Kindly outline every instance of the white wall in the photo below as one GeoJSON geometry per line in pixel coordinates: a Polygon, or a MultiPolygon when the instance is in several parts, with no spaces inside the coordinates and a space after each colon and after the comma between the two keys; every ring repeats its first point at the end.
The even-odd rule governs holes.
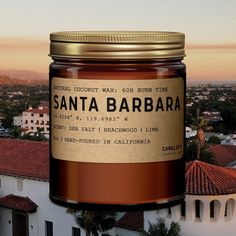
{"type": "MultiPolygon", "coordinates": [[[[0,175],[1,182],[0,195],[1,197],[9,194],[13,194],[21,196],[27,196],[39,206],[36,213],[29,214],[29,236],[45,236],[45,220],[52,221],[53,223],[53,231],[55,236],[68,236],[72,235],[72,227],[79,227],[74,220],[74,216],[66,212],[68,208],[61,207],[51,202],[48,196],[49,188],[49,183],[41,181],[26,179],[23,180],[23,190],[18,192],[16,185],[17,180],[15,177],[0,175]]],[[[12,221],[12,210],[5,209],[0,207],[0,236],[10,236],[12,232],[12,223],[9,224],[9,221],[12,221]]],[[[82,229],[81,231],[81,236],[85,235],[82,229]]]]}
{"type": "Polygon", "coordinates": [[[39,113],[34,113],[29,111],[27,112],[23,112],[22,119],[22,128],[26,128],[30,130],[27,132],[37,132],[37,128],[44,128],[44,129],[43,133],[48,134],[49,134],[49,114],[43,113],[41,114],[43,115],[41,118],[39,113]],[[31,115],[32,113],[33,115],[33,116],[31,115]],[[27,125],[26,123],[27,120],[27,125]],[[33,123],[30,122],[32,121],[33,123]],[[30,128],[32,127],[33,129],[30,128]],[[43,125],[42,123],[43,121],[43,125]]]}
{"type": "MultiPolygon", "coordinates": [[[[186,195],[186,217],[182,218],[180,214],[180,205],[171,208],[171,215],[168,214],[168,210],[166,209],[144,212],[144,229],[148,231],[149,221],[153,224],[158,216],[164,217],[168,223],[175,221],[180,223],[183,236],[197,236],[201,235],[214,236],[236,236],[236,206],[234,206],[234,211],[232,217],[230,218],[224,216],[226,203],[230,199],[236,200],[236,194],[232,194],[228,195],[208,196],[186,195]],[[213,200],[218,200],[220,205],[217,219],[210,219],[210,202],[213,200]],[[203,204],[202,219],[198,220],[195,219],[195,206],[194,201],[197,199],[201,200],[203,204]]],[[[72,235],[72,227],[79,227],[76,223],[73,215],[67,213],[67,208],[61,207],[51,202],[48,197],[49,187],[49,183],[47,182],[28,179],[23,179],[23,190],[21,191],[17,190],[17,178],[10,176],[0,175],[1,182],[0,193],[1,197],[9,194],[13,194],[21,196],[27,196],[39,206],[36,213],[29,214],[29,236],[45,236],[45,220],[52,221],[54,229],[54,236],[68,236],[72,235]]],[[[6,209],[0,207],[0,236],[10,236],[12,232],[12,210],[6,209]]],[[[109,231],[111,235],[126,236],[139,236],[138,232],[128,230],[120,228],[116,228],[109,231]]],[[[81,236],[85,235],[84,231],[81,229],[81,236]]]]}
{"type": "Polygon", "coordinates": [[[236,138],[235,137],[233,138],[229,136],[227,139],[221,141],[221,144],[228,145],[232,145],[236,146],[236,138]]]}
{"type": "Polygon", "coordinates": [[[18,116],[14,116],[14,118],[13,122],[14,126],[22,126],[22,115],[18,116]]]}
{"type": "Polygon", "coordinates": [[[133,231],[117,227],[115,229],[115,234],[112,235],[117,236],[142,236],[142,234],[136,231],[133,231]]]}
{"type": "Polygon", "coordinates": [[[231,218],[224,216],[226,203],[228,199],[232,199],[236,200],[236,194],[231,194],[227,195],[208,196],[188,195],[186,197],[186,214],[185,218],[181,217],[180,210],[180,205],[171,208],[171,217],[168,213],[167,209],[158,210],[154,211],[144,211],[144,227],[147,231],[149,226],[148,222],[155,223],[158,216],[165,218],[168,225],[172,221],[179,222],[181,228],[182,236],[236,236],[236,212],[235,205],[233,214],[231,218]],[[216,200],[220,202],[220,207],[217,219],[210,218],[210,203],[212,200],[216,200]],[[202,219],[195,219],[195,199],[201,200],[203,204],[202,219]]]}

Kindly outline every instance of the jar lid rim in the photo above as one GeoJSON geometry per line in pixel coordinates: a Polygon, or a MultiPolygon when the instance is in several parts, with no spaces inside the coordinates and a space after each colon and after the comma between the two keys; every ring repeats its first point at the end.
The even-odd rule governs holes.
{"type": "Polygon", "coordinates": [[[185,34],[178,32],[156,31],[65,31],[63,32],[55,32],[50,34],[50,40],[53,42],[60,42],[95,43],[110,43],[114,44],[118,43],[134,43],[147,44],[164,43],[169,44],[178,42],[183,44],[185,40],[185,34]]]}
{"type": "Polygon", "coordinates": [[[51,42],[50,47],[50,56],[54,57],[93,58],[116,59],[157,58],[170,58],[183,57],[185,56],[184,52],[185,36],[183,33],[175,32],[153,31],[81,31],[67,31],[63,32],[57,32],[49,34],[51,42]]]}

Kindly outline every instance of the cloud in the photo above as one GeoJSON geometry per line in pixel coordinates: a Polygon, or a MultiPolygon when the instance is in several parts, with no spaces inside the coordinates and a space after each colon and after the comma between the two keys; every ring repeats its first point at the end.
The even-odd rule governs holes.
{"type": "Polygon", "coordinates": [[[13,38],[0,38],[0,49],[3,50],[20,49],[33,49],[48,50],[49,44],[50,43],[45,40],[37,40],[31,39],[13,38]]]}

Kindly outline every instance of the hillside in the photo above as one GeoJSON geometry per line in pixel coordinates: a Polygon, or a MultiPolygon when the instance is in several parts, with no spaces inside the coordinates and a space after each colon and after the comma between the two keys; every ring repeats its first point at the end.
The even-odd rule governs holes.
{"type": "Polygon", "coordinates": [[[43,80],[35,79],[37,80],[31,79],[19,79],[13,78],[9,76],[5,75],[0,75],[0,86],[9,85],[47,85],[48,83],[48,81],[47,80],[43,80]]]}
{"type": "Polygon", "coordinates": [[[47,73],[43,73],[29,70],[25,70],[7,69],[0,69],[0,75],[4,75],[9,76],[16,79],[25,80],[48,80],[48,75],[47,73]]]}

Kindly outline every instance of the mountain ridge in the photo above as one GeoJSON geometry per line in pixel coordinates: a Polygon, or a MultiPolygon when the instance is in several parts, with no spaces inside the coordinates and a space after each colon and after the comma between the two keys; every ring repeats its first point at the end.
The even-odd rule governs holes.
{"type": "Polygon", "coordinates": [[[48,79],[48,74],[46,73],[38,72],[30,70],[26,70],[8,69],[0,69],[0,75],[4,76],[8,76],[15,79],[22,80],[43,80],[47,81],[48,79]]]}
{"type": "Polygon", "coordinates": [[[25,79],[19,79],[13,78],[9,76],[5,75],[0,75],[0,86],[9,85],[7,86],[12,85],[10,86],[19,85],[48,85],[48,81],[46,80],[41,80],[39,79],[35,80],[25,79]]]}

